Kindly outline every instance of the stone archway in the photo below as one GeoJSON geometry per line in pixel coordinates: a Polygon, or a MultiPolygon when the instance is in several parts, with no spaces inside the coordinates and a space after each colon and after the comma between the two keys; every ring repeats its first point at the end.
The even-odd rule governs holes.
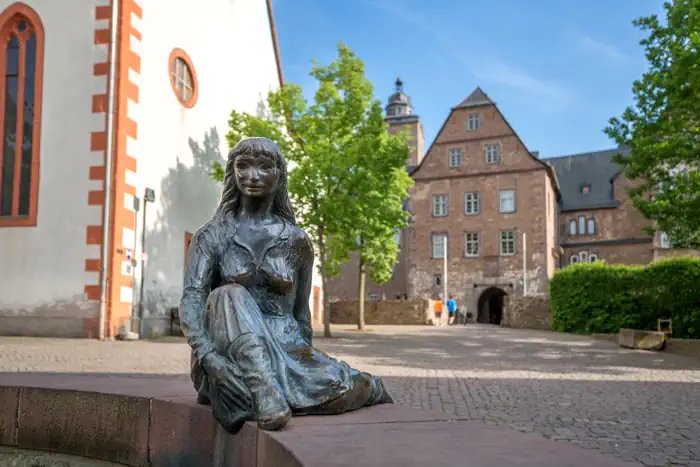
{"type": "Polygon", "coordinates": [[[480,323],[500,325],[503,315],[503,301],[507,293],[498,287],[491,287],[483,291],[478,301],[477,322],[480,323]]]}

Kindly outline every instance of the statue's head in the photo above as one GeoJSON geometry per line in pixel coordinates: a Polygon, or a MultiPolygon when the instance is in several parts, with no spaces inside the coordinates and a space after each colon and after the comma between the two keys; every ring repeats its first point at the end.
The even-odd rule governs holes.
{"type": "Polygon", "coordinates": [[[295,220],[288,193],[288,180],[286,162],[284,157],[277,145],[270,139],[260,137],[242,138],[229,153],[225,171],[223,192],[219,210],[236,214],[240,206],[241,197],[254,197],[258,198],[273,197],[272,212],[293,223],[295,220]]]}

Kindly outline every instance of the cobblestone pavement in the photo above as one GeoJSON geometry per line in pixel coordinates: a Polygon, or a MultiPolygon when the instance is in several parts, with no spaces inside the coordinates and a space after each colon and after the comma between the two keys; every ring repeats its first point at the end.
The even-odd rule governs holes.
{"type": "MultiPolygon", "coordinates": [[[[598,450],[652,466],[700,466],[700,360],[659,353],[625,350],[609,342],[596,341],[583,337],[536,331],[503,329],[495,327],[474,325],[436,328],[376,326],[372,332],[360,333],[349,331],[350,326],[335,327],[335,339],[317,338],[316,345],[359,368],[384,377],[399,403],[412,407],[439,410],[507,426],[556,440],[598,450]]],[[[186,374],[189,368],[189,351],[182,339],[171,338],[147,342],[101,342],[82,340],[0,338],[0,371],[151,373],[186,374]]]]}

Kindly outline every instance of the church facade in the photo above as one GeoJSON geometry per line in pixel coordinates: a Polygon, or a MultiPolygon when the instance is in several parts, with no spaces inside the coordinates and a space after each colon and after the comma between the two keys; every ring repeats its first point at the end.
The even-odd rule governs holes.
{"type": "MultiPolygon", "coordinates": [[[[386,109],[386,119],[391,133],[407,131],[412,149],[406,168],[414,181],[407,205],[410,216],[408,227],[395,238],[401,249],[392,279],[384,285],[368,284],[366,300],[443,297],[445,288],[478,322],[500,323],[503,297],[546,294],[549,280],[557,269],[574,263],[604,260],[610,263],[645,264],[664,256],[698,252],[670,249],[667,238],[660,234],[649,236],[644,229],[649,223],[633,205],[625,190],[631,184],[610,157],[619,151],[613,150],[544,159],[527,147],[490,97],[480,87],[451,109],[435,139],[425,151],[422,126],[402,83],[398,81],[386,109]]],[[[327,284],[331,300],[357,300],[357,265],[351,260],[339,276],[327,284]]]]}
{"type": "MultiPolygon", "coordinates": [[[[218,203],[221,187],[208,178],[210,164],[225,159],[228,150],[225,137],[231,109],[250,113],[263,112],[265,95],[283,83],[271,3],[265,0],[210,0],[193,9],[189,1],[146,2],[142,0],[87,0],[79,2],[48,0],[0,1],[0,67],[5,78],[1,81],[0,226],[0,334],[79,337],[114,337],[142,307],[146,317],[167,316],[170,308],[178,305],[189,238],[211,216],[218,203]]],[[[321,320],[319,280],[314,287],[316,320],[321,320]]]]}

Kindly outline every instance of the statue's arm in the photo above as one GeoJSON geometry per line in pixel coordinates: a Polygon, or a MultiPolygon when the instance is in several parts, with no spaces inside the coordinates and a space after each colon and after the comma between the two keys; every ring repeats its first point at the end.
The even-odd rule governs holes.
{"type": "Polygon", "coordinates": [[[211,288],[212,278],[215,265],[215,255],[213,251],[213,244],[203,227],[194,235],[189,248],[187,265],[184,280],[184,290],[179,311],[182,330],[198,361],[202,362],[205,357],[216,349],[205,328],[203,319],[207,298],[211,288]]]}
{"type": "Polygon", "coordinates": [[[314,258],[313,248],[310,240],[305,233],[299,244],[299,267],[297,275],[297,288],[296,299],[294,309],[294,315],[301,328],[302,335],[307,345],[311,346],[312,342],[313,332],[309,302],[312,285],[313,268],[314,258]]]}

